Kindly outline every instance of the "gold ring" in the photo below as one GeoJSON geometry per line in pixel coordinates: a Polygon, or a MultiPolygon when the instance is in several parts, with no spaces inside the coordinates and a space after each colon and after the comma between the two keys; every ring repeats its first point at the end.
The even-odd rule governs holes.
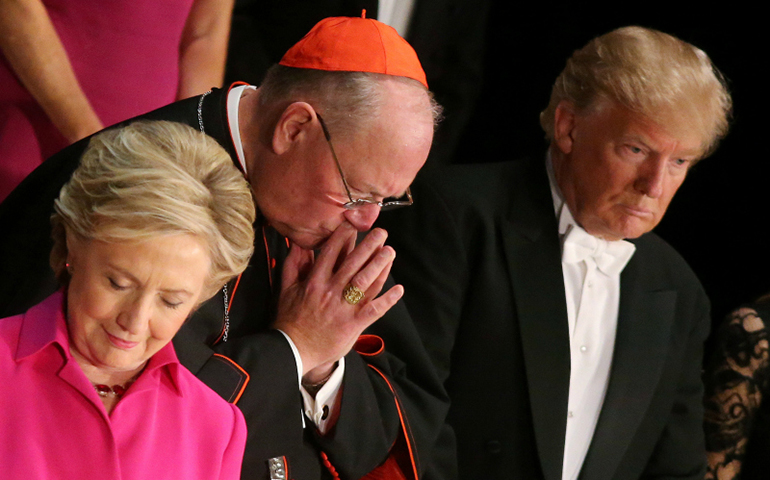
{"type": "Polygon", "coordinates": [[[349,283],[343,291],[343,297],[350,305],[355,305],[361,301],[365,297],[365,293],[361,289],[349,283]]]}

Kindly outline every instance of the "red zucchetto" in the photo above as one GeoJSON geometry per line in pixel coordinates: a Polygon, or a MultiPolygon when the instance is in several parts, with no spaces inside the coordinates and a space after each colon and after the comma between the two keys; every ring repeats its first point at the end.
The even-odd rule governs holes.
{"type": "Polygon", "coordinates": [[[296,44],[284,55],[279,64],[283,66],[331,71],[370,72],[412,78],[428,87],[426,77],[414,49],[392,27],[373,19],[365,18],[365,10],[360,17],[332,17],[321,20],[296,44]]]}

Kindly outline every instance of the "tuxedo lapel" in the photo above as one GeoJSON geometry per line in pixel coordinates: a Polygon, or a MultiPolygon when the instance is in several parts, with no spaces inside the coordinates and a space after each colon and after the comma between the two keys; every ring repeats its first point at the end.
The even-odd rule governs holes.
{"type": "Polygon", "coordinates": [[[638,250],[621,275],[621,292],[616,339],[608,389],[594,435],[581,472],[581,479],[611,479],[628,448],[647,410],[661,376],[664,363],[668,355],[669,341],[674,317],[677,295],[675,290],[654,277],[654,268],[649,268],[651,257],[638,250]]]}
{"type": "Polygon", "coordinates": [[[513,293],[515,308],[521,335],[537,449],[545,480],[561,480],[570,373],[570,361],[567,313],[556,221],[544,166],[540,165],[528,174],[528,182],[521,182],[512,202],[508,221],[502,221],[501,230],[513,293]]]}

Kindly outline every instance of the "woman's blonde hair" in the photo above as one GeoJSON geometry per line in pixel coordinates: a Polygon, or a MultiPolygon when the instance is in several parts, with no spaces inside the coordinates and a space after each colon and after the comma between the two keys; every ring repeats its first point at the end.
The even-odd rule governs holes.
{"type": "Polygon", "coordinates": [[[54,245],[49,261],[60,281],[67,284],[69,277],[65,265],[67,257],[66,236],[68,232],[82,239],[115,242],[145,241],[158,236],[184,234],[196,236],[207,246],[211,266],[203,300],[214,294],[226,281],[244,270],[253,251],[255,210],[250,187],[225,150],[211,138],[183,124],[164,121],[146,122],[142,121],[117,129],[108,130],[92,138],[69,182],[60,191],[51,220],[54,245]]]}
{"type": "Polygon", "coordinates": [[[659,125],[673,129],[675,134],[681,133],[681,129],[697,134],[702,141],[702,158],[712,152],[728,130],[732,101],[722,76],[704,52],[690,44],[662,32],[637,26],[631,26],[618,29],[596,38],[572,55],[553,87],[549,105],[540,115],[541,125],[550,141],[554,138],[554,114],[559,103],[566,100],[572,104],[578,113],[600,105],[602,100],[614,101],[627,108],[643,115],[659,125]]]}

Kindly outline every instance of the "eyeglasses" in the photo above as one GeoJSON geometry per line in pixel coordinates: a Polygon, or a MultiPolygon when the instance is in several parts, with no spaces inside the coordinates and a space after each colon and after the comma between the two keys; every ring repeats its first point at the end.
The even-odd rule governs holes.
{"type": "Polygon", "coordinates": [[[321,126],[326,140],[329,146],[336,165],[349,200],[343,204],[344,208],[351,210],[368,205],[377,205],[382,210],[387,210],[412,205],[413,199],[409,188],[407,188],[404,196],[399,198],[392,197],[383,199],[381,202],[370,198],[365,198],[353,199],[349,187],[342,170],[332,143],[330,134],[327,127],[320,114],[316,113],[317,117],[321,126]]]}

